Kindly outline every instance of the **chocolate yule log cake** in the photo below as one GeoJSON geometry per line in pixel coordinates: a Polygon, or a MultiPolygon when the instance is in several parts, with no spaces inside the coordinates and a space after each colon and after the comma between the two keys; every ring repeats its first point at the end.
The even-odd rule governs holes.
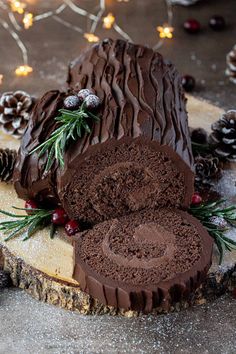
{"type": "Polygon", "coordinates": [[[98,224],[91,230],[86,231],[80,235],[75,244],[75,279],[79,281],[81,289],[88,293],[105,305],[123,309],[150,312],[155,308],[160,308],[168,310],[171,304],[187,299],[202,282],[206,275],[210,266],[213,241],[201,224],[186,212],[162,208],[157,210],[144,210],[98,224]]]}
{"type": "Polygon", "coordinates": [[[14,186],[19,197],[49,210],[52,205],[59,208],[65,220],[77,225],[73,240],[74,250],[74,280],[78,282],[81,290],[90,295],[104,305],[121,309],[149,312],[156,308],[168,309],[170,304],[188,298],[203,281],[210,267],[213,241],[202,225],[185,211],[190,205],[194,189],[193,161],[184,94],[181,86],[180,77],[174,66],[163,59],[161,55],[148,48],[119,40],[106,40],[93,46],[70,65],[68,78],[69,92],[49,91],[38,101],[32,113],[27,130],[22,140],[14,173],[14,186]]]}
{"type": "Polygon", "coordinates": [[[164,61],[161,55],[148,48],[119,40],[106,40],[95,45],[70,66],[68,81],[70,88],[69,94],[53,91],[46,93],[35,107],[30,123],[22,142],[14,178],[15,187],[19,197],[26,199],[32,198],[41,201],[50,201],[62,204],[70,218],[95,223],[147,207],[172,205],[185,208],[189,206],[193,190],[193,162],[184,97],[179,75],[173,65],[164,61]],[[48,156],[47,152],[41,156],[39,152],[29,154],[36,146],[48,139],[57,126],[55,119],[63,105],[66,96],[79,92],[82,88],[91,90],[101,99],[100,122],[91,122],[91,132],[69,145],[64,155],[64,169],[60,169],[56,162],[46,175],[44,171],[48,156]]]}

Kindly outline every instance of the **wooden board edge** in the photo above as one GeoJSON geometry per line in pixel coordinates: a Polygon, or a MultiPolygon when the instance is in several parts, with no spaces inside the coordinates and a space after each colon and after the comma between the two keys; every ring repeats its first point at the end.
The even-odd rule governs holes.
{"type": "Polygon", "coordinates": [[[102,305],[95,299],[94,299],[84,292],[77,286],[49,276],[46,274],[28,265],[21,259],[10,253],[6,247],[2,246],[0,249],[0,256],[2,253],[3,267],[5,271],[9,272],[14,286],[21,288],[37,300],[69,310],[75,311],[84,315],[99,315],[104,314],[115,315],[120,314],[127,317],[135,316],[134,311],[125,311],[102,305]]]}
{"type": "MultiPolygon", "coordinates": [[[[103,305],[84,292],[77,286],[53,278],[33,268],[20,259],[11,254],[6,248],[2,247],[0,250],[0,259],[2,259],[3,268],[10,273],[13,285],[24,290],[34,298],[43,302],[60,307],[65,309],[74,311],[84,315],[119,315],[127,317],[138,317],[140,313],[133,311],[127,311],[103,305]]],[[[182,310],[194,305],[200,305],[213,300],[236,287],[236,266],[229,268],[227,272],[219,271],[216,273],[209,273],[206,281],[191,297],[188,301],[184,301],[180,303],[176,303],[172,305],[169,312],[178,311],[182,310]]],[[[157,308],[152,314],[157,314],[166,313],[161,308],[157,308]]]]}

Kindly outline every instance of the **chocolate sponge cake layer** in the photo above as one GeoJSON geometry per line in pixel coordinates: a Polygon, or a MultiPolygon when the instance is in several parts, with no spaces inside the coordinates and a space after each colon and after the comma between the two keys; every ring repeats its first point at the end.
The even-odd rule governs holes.
{"type": "Polygon", "coordinates": [[[189,295],[203,282],[211,263],[212,246],[213,241],[201,224],[194,218],[185,212],[163,208],[156,210],[144,210],[98,224],[93,229],[83,233],[75,241],[75,267],[74,278],[80,283],[81,289],[91,295],[105,305],[126,309],[148,312],[157,307],[168,309],[170,305],[183,299],[188,299],[189,295]]]}
{"type": "Polygon", "coordinates": [[[59,178],[58,191],[60,199],[64,208],[72,219],[81,219],[86,222],[95,223],[116,217],[148,207],[162,206],[171,205],[177,207],[188,207],[190,197],[193,193],[193,174],[189,172],[189,168],[179,156],[168,146],[161,146],[156,142],[148,140],[142,137],[134,139],[126,137],[119,140],[112,139],[102,144],[93,146],[94,148],[72,161],[70,169],[59,178]]]}

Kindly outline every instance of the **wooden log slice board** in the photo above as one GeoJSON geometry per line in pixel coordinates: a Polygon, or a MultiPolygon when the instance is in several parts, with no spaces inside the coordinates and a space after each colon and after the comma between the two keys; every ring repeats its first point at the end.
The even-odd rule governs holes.
{"type": "MultiPolygon", "coordinates": [[[[37,299],[48,303],[57,305],[66,309],[74,310],[84,314],[121,314],[127,316],[136,316],[137,312],[117,310],[111,307],[107,307],[102,305],[96,300],[81,291],[78,283],[73,279],[74,259],[74,250],[70,238],[65,235],[63,229],[59,230],[56,236],[52,241],[49,237],[49,230],[45,229],[36,233],[32,238],[27,241],[23,242],[20,238],[16,238],[6,243],[3,241],[4,237],[0,232],[0,261],[4,265],[4,269],[10,272],[14,285],[23,289],[37,299]]],[[[184,308],[194,303],[200,304],[212,299],[222,294],[229,289],[235,286],[236,282],[236,252],[226,253],[223,265],[218,265],[217,253],[215,249],[213,257],[213,264],[209,272],[208,277],[204,285],[193,295],[189,303],[178,303],[171,310],[184,308]]],[[[212,122],[219,118],[222,114],[223,110],[208,103],[204,102],[190,96],[188,100],[189,122],[191,127],[202,127],[209,131],[212,122]]],[[[17,198],[16,194],[12,186],[1,182],[0,187],[0,208],[9,211],[12,205],[22,207],[23,202],[17,198]]],[[[221,192],[232,201],[236,201],[233,197],[236,196],[236,189],[232,180],[234,175],[234,164],[227,168],[226,174],[227,178],[223,178],[220,183],[221,192]]],[[[18,148],[19,142],[5,135],[0,135],[0,147],[18,148]]],[[[155,312],[160,312],[160,309],[156,309],[155,312]]],[[[5,218],[1,215],[0,219],[5,218]]]]}

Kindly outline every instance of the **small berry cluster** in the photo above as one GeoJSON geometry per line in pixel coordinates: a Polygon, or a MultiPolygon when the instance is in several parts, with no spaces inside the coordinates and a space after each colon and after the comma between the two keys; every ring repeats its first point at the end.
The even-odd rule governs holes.
{"type": "Polygon", "coordinates": [[[91,90],[87,89],[82,89],[76,94],[68,96],[64,99],[64,107],[69,110],[77,110],[82,104],[87,110],[91,111],[95,111],[99,108],[100,104],[100,100],[99,97],[94,94],[91,90]]]}
{"type": "MultiPolygon", "coordinates": [[[[52,212],[51,221],[55,226],[64,226],[66,232],[68,236],[72,236],[76,234],[76,233],[80,231],[80,227],[79,223],[75,220],[69,220],[68,216],[63,208],[57,208],[52,212]]],[[[29,200],[25,202],[25,208],[28,215],[31,215],[33,210],[37,209],[38,207],[37,203],[33,200],[29,200]]]]}
{"type": "MultiPolygon", "coordinates": [[[[225,29],[226,25],[225,19],[221,16],[219,15],[215,15],[210,18],[208,23],[210,28],[215,31],[221,31],[225,29]]],[[[190,18],[184,22],[183,26],[186,32],[193,34],[199,33],[201,29],[201,25],[199,21],[193,18],[190,18]]]]}
{"type": "MultiPolygon", "coordinates": [[[[199,21],[193,18],[190,18],[184,22],[183,27],[186,32],[190,34],[198,34],[201,30],[202,27],[199,21]]],[[[225,19],[222,16],[218,15],[214,15],[209,19],[209,23],[208,23],[210,28],[215,31],[221,31],[225,29],[226,25],[225,19]]],[[[190,75],[184,75],[182,78],[182,85],[185,91],[187,92],[191,92],[194,90],[196,85],[196,81],[194,77],[190,75]]]]}

